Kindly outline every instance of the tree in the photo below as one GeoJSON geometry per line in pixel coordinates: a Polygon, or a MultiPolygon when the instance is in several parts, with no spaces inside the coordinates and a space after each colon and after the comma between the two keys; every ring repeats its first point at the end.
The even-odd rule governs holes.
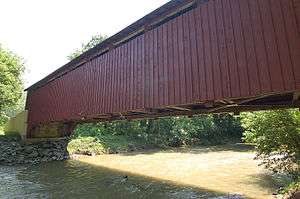
{"type": "Polygon", "coordinates": [[[86,43],[82,43],[82,47],[79,49],[77,49],[67,57],[69,58],[67,59],[71,60],[77,57],[88,50],[94,47],[98,44],[104,41],[107,37],[108,36],[98,35],[94,35],[96,36],[92,36],[91,40],[85,44],[86,43]]]}
{"type": "Polygon", "coordinates": [[[264,111],[252,113],[246,113],[242,115],[242,124],[245,129],[244,138],[247,142],[251,142],[256,144],[257,152],[257,158],[262,160],[262,164],[263,164],[268,168],[275,172],[287,172],[295,176],[299,175],[300,169],[300,121],[300,112],[295,110],[278,110],[276,111],[264,111]]]}
{"type": "Polygon", "coordinates": [[[11,109],[15,109],[15,107],[19,104],[22,97],[23,91],[23,84],[22,77],[24,70],[24,65],[21,58],[16,55],[10,51],[2,48],[0,44],[0,126],[8,119],[8,112],[11,112],[11,109]]]}

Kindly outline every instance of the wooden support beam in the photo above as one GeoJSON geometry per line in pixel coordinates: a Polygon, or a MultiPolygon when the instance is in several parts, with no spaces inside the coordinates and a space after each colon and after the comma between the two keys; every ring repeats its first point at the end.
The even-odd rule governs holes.
{"type": "Polygon", "coordinates": [[[131,113],[138,114],[151,114],[149,112],[141,110],[133,110],[135,111],[130,111],[131,113]]]}
{"type": "Polygon", "coordinates": [[[167,108],[173,109],[181,111],[191,111],[191,109],[182,107],[174,106],[168,106],[167,108]]]}
{"type": "Polygon", "coordinates": [[[214,102],[206,102],[204,105],[205,108],[213,108],[214,106],[214,102]]]}
{"type": "Polygon", "coordinates": [[[249,98],[247,99],[243,99],[239,101],[235,102],[237,103],[235,104],[242,105],[253,102],[253,101],[269,97],[269,96],[273,96],[271,95],[261,95],[261,96],[249,98]]]}
{"type": "Polygon", "coordinates": [[[222,103],[223,104],[229,104],[224,100],[219,100],[218,102],[222,103]]]}
{"type": "Polygon", "coordinates": [[[229,104],[235,104],[235,102],[231,100],[225,99],[226,100],[223,100],[229,104]]]}
{"type": "Polygon", "coordinates": [[[293,103],[300,100],[300,92],[296,92],[294,93],[293,94],[293,103]]]}
{"type": "Polygon", "coordinates": [[[127,118],[121,113],[119,113],[121,119],[125,120],[127,118]]]}
{"type": "Polygon", "coordinates": [[[208,112],[209,113],[211,113],[220,112],[220,111],[225,109],[237,107],[239,105],[233,104],[235,105],[226,105],[213,108],[209,109],[208,112]]]}

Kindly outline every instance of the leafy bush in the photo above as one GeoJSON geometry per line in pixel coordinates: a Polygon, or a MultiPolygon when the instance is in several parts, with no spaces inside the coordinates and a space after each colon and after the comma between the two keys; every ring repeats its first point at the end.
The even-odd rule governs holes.
{"type": "Polygon", "coordinates": [[[114,153],[132,151],[137,149],[138,148],[143,148],[148,147],[138,140],[135,140],[125,136],[107,135],[101,135],[103,136],[92,137],[88,137],[72,138],[69,143],[68,146],[68,152],[71,154],[86,154],[84,155],[93,154],[101,154],[114,153]]]}
{"type": "Polygon", "coordinates": [[[105,150],[101,143],[97,142],[97,138],[90,137],[86,137],[86,138],[73,139],[69,142],[68,147],[68,152],[71,154],[84,154],[86,155],[90,153],[100,154],[105,152],[105,150]]]}
{"type": "Polygon", "coordinates": [[[107,129],[106,129],[104,125],[100,123],[96,124],[89,123],[85,124],[77,125],[77,126],[72,136],[74,138],[91,137],[97,137],[95,136],[106,134],[107,129]]]}
{"type": "Polygon", "coordinates": [[[240,140],[242,135],[242,130],[239,119],[229,114],[222,115],[202,115],[191,118],[185,117],[177,117],[156,119],[148,119],[137,121],[118,121],[110,123],[86,124],[78,125],[73,135],[74,138],[96,137],[100,139],[107,138],[107,136],[116,136],[125,137],[128,141],[132,140],[148,145],[159,147],[178,147],[184,145],[195,145],[199,144],[210,145],[221,144],[233,140],[240,140]]]}
{"type": "Polygon", "coordinates": [[[93,154],[113,153],[130,151],[134,150],[138,148],[142,148],[149,147],[147,143],[136,135],[137,136],[130,136],[130,130],[134,124],[126,124],[125,122],[119,123],[108,123],[88,124],[84,124],[78,125],[74,132],[68,145],[68,150],[70,154],[90,154],[95,153],[93,154]],[[129,132],[124,133],[126,129],[129,130],[129,132]],[[127,127],[125,129],[124,125],[127,127]]]}
{"type": "Polygon", "coordinates": [[[194,130],[190,133],[191,138],[198,138],[201,144],[223,144],[229,141],[240,141],[240,140],[242,136],[243,130],[241,126],[239,118],[235,117],[230,114],[216,114],[214,115],[203,115],[195,117],[192,120],[194,128],[195,126],[194,130]]]}
{"type": "Polygon", "coordinates": [[[255,143],[258,151],[257,158],[262,160],[262,164],[268,168],[275,172],[287,172],[296,177],[299,173],[300,147],[300,113],[295,110],[278,110],[276,111],[264,111],[260,112],[250,113],[243,114],[242,119],[242,124],[245,129],[244,139],[246,142],[250,142],[255,143]]]}

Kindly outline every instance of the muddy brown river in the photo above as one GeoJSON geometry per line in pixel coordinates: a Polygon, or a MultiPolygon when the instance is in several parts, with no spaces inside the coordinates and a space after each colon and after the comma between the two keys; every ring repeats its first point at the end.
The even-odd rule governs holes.
{"type": "Polygon", "coordinates": [[[240,194],[245,198],[272,198],[272,193],[283,184],[286,178],[279,176],[274,176],[262,168],[258,166],[258,162],[253,160],[254,152],[243,149],[225,146],[227,147],[194,148],[174,150],[158,151],[154,150],[145,152],[122,154],[108,155],[104,155],[93,157],[82,157],[77,160],[71,160],[63,162],[55,162],[33,166],[18,166],[14,167],[0,166],[0,198],[67,198],[140,199],[148,198],[161,199],[167,198],[182,199],[189,198],[193,199],[200,198],[228,198],[228,195],[240,194]]]}

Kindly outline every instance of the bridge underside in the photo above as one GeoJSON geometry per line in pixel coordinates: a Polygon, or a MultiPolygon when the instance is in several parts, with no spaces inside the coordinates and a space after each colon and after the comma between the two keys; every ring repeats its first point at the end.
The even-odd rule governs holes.
{"type": "Polygon", "coordinates": [[[300,92],[287,92],[289,93],[272,94],[247,98],[242,98],[226,100],[220,100],[204,102],[199,102],[191,104],[180,105],[163,107],[164,108],[150,108],[142,109],[126,112],[106,114],[100,115],[96,117],[92,118],[88,118],[84,117],[79,121],[73,121],[76,122],[95,122],[104,121],[127,120],[144,119],[151,118],[155,118],[171,116],[188,116],[192,117],[193,115],[202,114],[225,113],[233,113],[237,115],[241,112],[251,111],[268,110],[277,109],[296,108],[300,108],[300,92]]]}
{"type": "Polygon", "coordinates": [[[237,115],[241,112],[278,109],[295,108],[300,108],[300,92],[288,92],[286,93],[265,95],[248,98],[244,98],[225,100],[220,100],[173,106],[169,106],[162,108],[156,108],[142,109],[126,112],[107,114],[105,114],[90,118],[84,117],[79,120],[73,120],[53,122],[46,124],[34,125],[28,135],[29,138],[50,137],[62,137],[71,135],[77,124],[93,122],[109,122],[121,120],[155,119],[160,117],[181,116],[187,116],[191,117],[195,115],[204,114],[233,113],[237,115]]]}

